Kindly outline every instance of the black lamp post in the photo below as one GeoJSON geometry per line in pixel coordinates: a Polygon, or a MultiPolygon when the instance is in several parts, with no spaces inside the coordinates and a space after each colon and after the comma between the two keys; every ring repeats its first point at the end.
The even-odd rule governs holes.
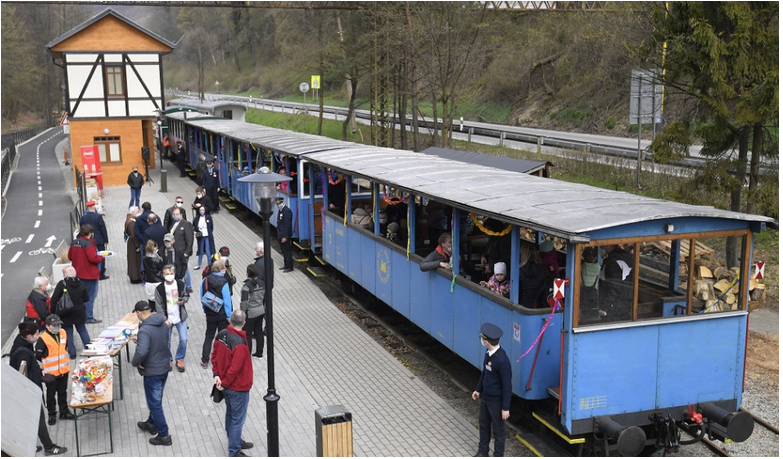
{"type": "Polygon", "coordinates": [[[268,457],[279,457],[278,402],[280,398],[275,389],[274,356],[274,331],[272,293],[272,273],[273,269],[271,255],[270,219],[272,214],[272,200],[275,196],[277,183],[288,181],[292,178],[271,172],[268,167],[262,167],[256,173],[238,179],[239,182],[252,183],[254,188],[254,194],[259,204],[259,214],[262,218],[263,236],[263,241],[265,249],[264,263],[265,273],[264,279],[266,312],[268,380],[268,390],[264,398],[267,407],[268,457]]]}

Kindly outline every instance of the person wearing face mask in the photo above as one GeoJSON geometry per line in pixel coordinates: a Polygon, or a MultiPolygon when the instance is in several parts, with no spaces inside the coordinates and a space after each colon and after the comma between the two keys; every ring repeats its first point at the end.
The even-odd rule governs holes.
{"type": "Polygon", "coordinates": [[[420,270],[424,272],[431,271],[441,268],[450,269],[451,267],[450,263],[452,251],[452,236],[447,232],[441,234],[438,239],[438,245],[435,250],[428,255],[420,264],[420,270]]]}
{"type": "Polygon", "coordinates": [[[188,270],[188,262],[193,253],[193,247],[194,231],[193,226],[188,220],[184,218],[185,214],[184,209],[176,208],[172,212],[172,217],[173,223],[170,232],[174,237],[173,245],[178,257],[178,264],[175,265],[177,279],[184,280],[188,293],[192,293],[191,280],[190,274],[188,270]]]}
{"type": "Polygon", "coordinates": [[[185,372],[184,360],[186,355],[187,337],[187,325],[186,321],[188,316],[185,305],[189,300],[189,295],[185,288],[184,282],[176,278],[175,273],[175,267],[168,263],[163,269],[163,274],[164,282],[158,285],[155,291],[155,300],[158,309],[170,324],[168,345],[171,350],[171,344],[173,329],[176,328],[179,336],[179,343],[172,361],[176,361],[176,367],[179,372],[185,372]]]}
{"type": "MultiPolygon", "coordinates": [[[[163,225],[167,231],[171,232],[172,227],[175,221],[172,217],[172,213],[174,209],[184,210],[184,199],[178,195],[175,199],[175,202],[173,206],[167,209],[164,216],[163,225]]],[[[187,220],[187,216],[185,212],[181,212],[181,219],[187,220]]]]}
{"type": "Polygon", "coordinates": [[[57,422],[57,405],[54,400],[56,395],[60,410],[60,419],[73,419],[74,415],[69,410],[67,391],[70,369],[70,361],[67,349],[67,334],[62,328],[62,322],[58,315],[52,314],[45,320],[46,326],[35,346],[36,357],[42,364],[44,374],[49,375],[49,379],[46,383],[47,392],[48,424],[53,426],[57,422]]]}
{"type": "Polygon", "coordinates": [[[79,236],[72,242],[68,252],[68,257],[76,271],[76,274],[82,281],[87,290],[90,299],[85,303],[86,317],[86,324],[100,323],[102,321],[95,318],[93,312],[93,308],[98,292],[98,280],[100,276],[99,264],[105,260],[103,256],[97,254],[97,250],[93,235],[94,231],[91,225],[82,225],[79,232],[79,236]]]}
{"type": "Polygon", "coordinates": [[[196,197],[192,205],[194,213],[194,224],[195,222],[195,217],[199,215],[200,209],[204,208],[208,214],[213,212],[214,205],[211,199],[207,194],[205,188],[203,186],[196,188],[196,197]]]}
{"type": "Polygon", "coordinates": [[[85,324],[86,319],[85,304],[90,299],[87,290],[82,282],[76,275],[76,270],[71,266],[66,266],[63,270],[63,280],[59,281],[56,286],[52,295],[52,312],[60,317],[62,321],[62,326],[67,335],[67,347],[70,358],[75,360],[76,354],[74,331],[74,326],[81,339],[84,348],[91,340],[85,324]],[[62,300],[64,295],[68,295],[71,302],[70,307],[62,300]]]}
{"type": "Polygon", "coordinates": [[[198,261],[197,266],[193,269],[199,270],[201,266],[203,257],[205,256],[208,264],[215,252],[215,246],[213,232],[213,222],[212,217],[205,206],[201,206],[193,222],[196,233],[198,252],[198,261]]]}
{"type": "Polygon", "coordinates": [[[482,372],[476,388],[472,395],[473,400],[481,399],[480,403],[479,424],[479,441],[477,457],[485,457],[489,455],[489,447],[490,437],[494,435],[494,457],[500,457],[504,456],[505,442],[505,429],[504,422],[510,417],[511,391],[511,367],[510,362],[504,350],[500,348],[499,341],[504,331],[492,323],[484,323],[481,327],[480,339],[481,345],[487,348],[483,361],[482,372]]]}
{"type": "Polygon", "coordinates": [[[129,185],[131,192],[131,197],[130,201],[129,206],[139,206],[140,196],[142,188],[144,184],[144,179],[143,175],[138,172],[138,167],[134,165],[131,172],[128,177],[127,184],[129,185]]]}
{"type": "Polygon", "coordinates": [[[292,253],[292,229],[293,215],[291,209],[286,206],[284,198],[278,197],[276,202],[279,209],[277,223],[277,236],[279,240],[284,260],[284,263],[280,270],[285,273],[293,271],[294,267],[292,253]]]}
{"type": "Polygon", "coordinates": [[[233,309],[230,289],[224,261],[219,259],[212,263],[210,275],[204,278],[201,289],[202,307],[205,314],[206,324],[205,338],[202,349],[201,366],[206,369],[209,364],[211,349],[216,332],[226,328],[233,309]],[[207,307],[204,302],[210,297],[206,294],[211,292],[211,296],[222,299],[222,304],[218,305],[217,311],[207,307]]]}
{"type": "MultiPolygon", "coordinates": [[[[30,321],[24,321],[18,325],[18,334],[14,340],[10,353],[9,365],[18,371],[24,362],[26,369],[26,375],[29,380],[38,387],[42,388],[42,379],[43,373],[40,366],[40,362],[36,359],[34,347],[38,341],[41,334],[38,324],[30,321]]],[[[58,455],[66,453],[68,451],[67,447],[59,446],[53,443],[49,434],[43,407],[40,403],[37,403],[30,408],[40,412],[38,427],[38,436],[42,444],[46,455],[58,455]]]]}
{"type": "Polygon", "coordinates": [[[39,276],[34,279],[33,288],[26,301],[26,309],[25,320],[36,320],[43,327],[44,320],[51,314],[51,299],[49,295],[49,280],[45,277],[39,276]]]}
{"type": "Polygon", "coordinates": [[[149,303],[155,313],[155,288],[163,281],[162,272],[164,264],[163,260],[159,253],[157,244],[152,240],[148,240],[145,250],[145,256],[143,261],[145,268],[144,275],[145,289],[149,303]]]}
{"type": "Polygon", "coordinates": [[[214,160],[210,159],[207,162],[207,167],[202,176],[202,183],[207,195],[210,199],[213,205],[212,213],[219,213],[219,208],[218,193],[220,192],[221,188],[220,180],[218,172],[214,164],[214,160]]]}

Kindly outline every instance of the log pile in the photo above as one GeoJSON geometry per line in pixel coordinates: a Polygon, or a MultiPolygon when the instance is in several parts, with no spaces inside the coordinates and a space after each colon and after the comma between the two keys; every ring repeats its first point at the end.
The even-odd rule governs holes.
{"type": "MultiPolygon", "coordinates": [[[[695,266],[693,295],[692,300],[692,311],[697,312],[708,308],[711,312],[735,310],[739,307],[740,276],[740,269],[735,267],[730,269],[724,266],[724,262],[716,259],[714,250],[697,241],[695,245],[695,266]]],[[[642,253],[660,259],[669,260],[671,255],[671,241],[661,241],[642,245],[642,253]]],[[[755,310],[766,298],[765,284],[752,279],[749,284],[750,299],[749,310],[755,310]]],[[[690,251],[690,245],[689,241],[683,241],[680,247],[680,280],[687,280],[690,251]]]]}
{"type": "MultiPolygon", "coordinates": [[[[696,261],[697,271],[694,279],[693,300],[693,310],[698,311],[700,306],[707,308],[712,312],[721,311],[735,310],[739,307],[740,277],[740,269],[736,267],[728,269],[711,259],[700,258],[696,261]]],[[[749,283],[750,300],[749,309],[751,311],[759,307],[766,298],[765,285],[755,280],[751,279],[749,283]]]]}

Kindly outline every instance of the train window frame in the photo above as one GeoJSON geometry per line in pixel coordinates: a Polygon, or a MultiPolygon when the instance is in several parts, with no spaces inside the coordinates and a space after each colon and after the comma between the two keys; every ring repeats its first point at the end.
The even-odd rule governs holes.
{"type": "Polygon", "coordinates": [[[94,144],[98,146],[99,156],[102,165],[106,164],[109,165],[113,165],[122,164],[121,136],[102,136],[100,137],[94,137],[94,144]],[[116,153],[117,159],[115,160],[107,159],[112,157],[112,152],[116,147],[116,153]]]}
{"type": "Polygon", "coordinates": [[[106,96],[109,98],[120,98],[125,96],[124,85],[125,76],[124,67],[121,65],[106,65],[104,68],[104,76],[106,83],[106,96]]]}
{"type": "MultiPolygon", "coordinates": [[[[601,329],[623,327],[631,325],[641,325],[652,322],[689,320],[695,317],[722,315],[739,312],[747,312],[748,304],[748,280],[750,265],[751,231],[747,229],[669,235],[647,236],[622,239],[598,240],[583,244],[575,244],[574,256],[576,261],[574,268],[574,280],[572,289],[573,317],[572,325],[574,329],[601,329]],[[630,319],[581,323],[582,307],[581,288],[582,278],[581,271],[583,250],[587,247],[604,247],[616,244],[625,244],[634,246],[633,287],[633,295],[630,319]],[[670,306],[678,306],[674,303],[684,303],[685,310],[679,313],[669,314],[664,309],[666,300],[671,300],[671,296],[663,296],[659,299],[663,301],[661,315],[639,317],[640,273],[640,261],[642,244],[658,242],[673,242],[678,241],[681,247],[688,243],[687,272],[684,291],[680,292],[683,301],[672,301],[670,306]],[[727,310],[722,304],[720,310],[707,311],[708,307],[694,311],[694,289],[697,273],[696,256],[690,256],[691,252],[697,254],[696,241],[715,238],[727,238],[733,236],[741,239],[741,255],[739,271],[737,277],[738,287],[736,308],[727,310]]],[[[678,273],[678,284],[672,293],[674,297],[682,287],[682,279],[678,273]]],[[[651,284],[650,279],[643,279],[646,284],[651,284]]],[[[668,276],[672,275],[672,267],[668,276]]],[[[600,256],[598,261],[602,263],[600,256]]]]}

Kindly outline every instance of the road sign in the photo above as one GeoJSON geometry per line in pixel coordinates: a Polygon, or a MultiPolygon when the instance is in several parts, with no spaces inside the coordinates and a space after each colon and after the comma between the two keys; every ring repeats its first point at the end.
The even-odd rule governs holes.
{"type": "Polygon", "coordinates": [[[310,89],[309,85],[305,82],[302,82],[299,86],[299,90],[303,93],[305,93],[310,89]]]}
{"type": "Polygon", "coordinates": [[[663,87],[660,83],[660,70],[632,70],[631,80],[629,124],[639,124],[639,122],[649,124],[653,123],[653,119],[660,119],[661,115],[663,95],[663,87]]]}
{"type": "Polygon", "coordinates": [[[311,85],[312,89],[320,89],[320,75],[312,75],[311,78],[311,85]]]}

